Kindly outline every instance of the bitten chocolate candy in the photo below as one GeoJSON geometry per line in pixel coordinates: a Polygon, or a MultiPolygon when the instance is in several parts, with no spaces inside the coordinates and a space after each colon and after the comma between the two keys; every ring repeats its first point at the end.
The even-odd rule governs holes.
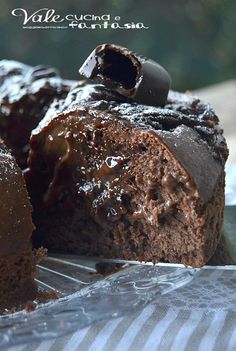
{"type": "Polygon", "coordinates": [[[86,60],[79,70],[80,73],[87,78],[102,83],[118,93],[139,103],[154,106],[163,106],[166,101],[170,85],[170,77],[168,73],[164,68],[154,61],[145,59],[138,56],[126,48],[117,45],[109,44],[104,44],[96,47],[86,60]]]}

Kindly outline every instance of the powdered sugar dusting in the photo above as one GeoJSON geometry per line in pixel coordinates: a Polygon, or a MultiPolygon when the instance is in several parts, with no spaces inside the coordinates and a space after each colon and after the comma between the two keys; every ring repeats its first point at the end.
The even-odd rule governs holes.
{"type": "Polygon", "coordinates": [[[15,162],[13,157],[7,150],[7,149],[4,144],[0,142],[0,177],[3,176],[5,176],[11,172],[17,174],[18,172],[18,170],[15,162]]]}

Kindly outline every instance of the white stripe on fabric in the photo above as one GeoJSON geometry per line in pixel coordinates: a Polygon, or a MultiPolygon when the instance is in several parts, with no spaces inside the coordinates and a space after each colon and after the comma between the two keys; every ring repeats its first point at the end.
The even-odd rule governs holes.
{"type": "Polygon", "coordinates": [[[207,313],[203,312],[203,314],[202,318],[199,322],[195,329],[192,333],[188,340],[188,343],[183,351],[189,351],[189,345],[191,345],[191,351],[196,351],[200,348],[199,347],[200,342],[211,324],[212,321],[214,317],[214,312],[207,313]]]}
{"type": "Polygon", "coordinates": [[[88,350],[91,351],[98,351],[102,350],[102,349],[110,336],[117,327],[123,318],[118,318],[112,321],[111,321],[104,326],[104,327],[99,333],[91,345],[88,350]]]}
{"type": "MultiPolygon", "coordinates": [[[[169,325],[173,320],[173,316],[176,317],[176,313],[174,313],[169,309],[167,313],[164,318],[159,321],[156,325],[149,337],[143,348],[143,351],[148,351],[153,350],[156,346],[156,345],[160,343],[161,340],[163,335],[167,329],[169,325]]],[[[157,312],[158,314],[158,309],[157,312]]]]}
{"type": "Polygon", "coordinates": [[[214,345],[215,341],[216,340],[221,329],[224,325],[225,317],[226,319],[227,312],[223,311],[217,311],[219,312],[215,312],[215,315],[211,323],[202,340],[199,346],[199,351],[208,351],[213,350],[214,345]]]}
{"type": "MultiPolygon", "coordinates": [[[[185,348],[192,333],[198,324],[201,319],[203,315],[203,312],[196,311],[192,311],[190,316],[181,327],[178,332],[171,347],[171,351],[182,350],[185,348]]],[[[188,350],[192,349],[191,348],[189,344],[188,346],[188,350]]]]}
{"type": "Polygon", "coordinates": [[[52,345],[54,344],[55,340],[56,339],[51,339],[53,340],[49,340],[41,342],[41,344],[34,350],[37,351],[49,351],[52,345]]]}
{"type": "Polygon", "coordinates": [[[191,312],[188,310],[182,310],[176,315],[178,316],[171,318],[173,319],[171,323],[169,325],[165,332],[162,336],[160,343],[156,345],[156,346],[155,350],[160,351],[170,351],[170,349],[176,336],[179,331],[181,327],[185,322],[185,321],[189,319],[191,312]]]}
{"type": "Polygon", "coordinates": [[[71,338],[67,343],[62,350],[63,351],[72,351],[76,350],[78,346],[84,338],[85,337],[87,333],[90,328],[90,327],[86,328],[85,328],[74,333],[71,338]]]}
{"type": "Polygon", "coordinates": [[[224,351],[229,351],[236,350],[236,326],[235,324],[235,329],[229,341],[229,343],[227,349],[224,351]]]}
{"type": "Polygon", "coordinates": [[[119,343],[128,328],[134,320],[138,318],[138,317],[142,312],[142,310],[139,310],[123,318],[117,326],[117,327],[113,333],[112,332],[107,340],[107,341],[102,350],[103,351],[110,351],[114,349],[119,343]]]}
{"type": "Polygon", "coordinates": [[[24,345],[15,346],[8,348],[8,351],[21,351],[26,347],[25,343],[24,345]]]}
{"type": "Polygon", "coordinates": [[[129,348],[136,336],[140,331],[147,319],[149,319],[155,309],[155,305],[148,305],[142,312],[130,325],[117,346],[113,351],[124,351],[129,349],[129,348]]]}
{"type": "Polygon", "coordinates": [[[214,345],[214,351],[222,351],[222,349],[224,350],[228,347],[229,341],[235,329],[236,320],[236,316],[235,312],[227,312],[226,318],[225,319],[224,324],[219,333],[214,345]]]}
{"type": "MultiPolygon", "coordinates": [[[[130,347],[130,351],[136,351],[139,349],[143,350],[143,347],[151,334],[154,328],[159,321],[164,319],[165,315],[167,314],[167,310],[165,309],[158,309],[155,304],[155,309],[153,313],[149,318],[143,325],[143,329],[142,329],[141,333],[137,334],[136,337],[130,347]]],[[[109,351],[111,350],[106,350],[109,351]]]]}
{"type": "Polygon", "coordinates": [[[109,321],[105,320],[107,321],[102,321],[91,326],[87,333],[81,341],[76,350],[77,351],[87,351],[90,346],[94,341],[96,337],[105,326],[105,325],[109,324],[109,321]]]}
{"type": "Polygon", "coordinates": [[[53,345],[51,346],[50,351],[56,351],[60,350],[61,351],[71,338],[72,336],[72,334],[67,334],[66,336],[62,337],[61,337],[54,339],[55,341],[53,345]]]}

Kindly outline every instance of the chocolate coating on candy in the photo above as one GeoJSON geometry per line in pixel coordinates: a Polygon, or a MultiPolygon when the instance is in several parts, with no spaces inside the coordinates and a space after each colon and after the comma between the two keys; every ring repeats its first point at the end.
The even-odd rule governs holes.
{"type": "Polygon", "coordinates": [[[170,77],[168,73],[164,68],[154,61],[145,59],[138,56],[127,49],[117,45],[109,44],[104,44],[99,46],[91,53],[82,66],[79,71],[86,78],[101,82],[109,88],[116,91],[120,94],[136,102],[153,106],[163,106],[166,101],[170,85],[170,77]]]}

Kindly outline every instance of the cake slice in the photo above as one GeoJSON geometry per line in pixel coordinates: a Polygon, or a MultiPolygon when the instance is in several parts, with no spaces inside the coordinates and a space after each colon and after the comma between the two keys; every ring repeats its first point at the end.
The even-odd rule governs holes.
{"type": "Polygon", "coordinates": [[[26,166],[26,161],[28,154],[28,143],[31,132],[38,124],[45,114],[49,106],[55,98],[66,96],[73,82],[61,79],[57,71],[53,68],[41,65],[33,67],[21,63],[16,61],[8,60],[0,60],[0,136],[11,150],[21,168],[24,169],[26,166]]]}
{"type": "Polygon", "coordinates": [[[9,152],[0,138],[0,310],[7,308],[17,307],[21,304],[36,297],[37,287],[33,280],[35,273],[36,257],[32,254],[31,237],[34,227],[31,216],[32,208],[28,196],[24,179],[22,172],[17,165],[13,157],[9,152]]]}
{"type": "Polygon", "coordinates": [[[33,201],[36,230],[34,241],[36,245],[44,245],[52,251],[75,253],[153,262],[164,261],[181,263],[195,267],[201,267],[211,258],[220,239],[224,208],[224,166],[228,153],[224,137],[218,123],[218,119],[211,107],[193,96],[170,91],[166,103],[161,107],[149,106],[134,102],[102,85],[87,85],[72,89],[66,98],[51,109],[33,132],[30,141],[29,168],[26,175],[28,187],[33,201]]]}

